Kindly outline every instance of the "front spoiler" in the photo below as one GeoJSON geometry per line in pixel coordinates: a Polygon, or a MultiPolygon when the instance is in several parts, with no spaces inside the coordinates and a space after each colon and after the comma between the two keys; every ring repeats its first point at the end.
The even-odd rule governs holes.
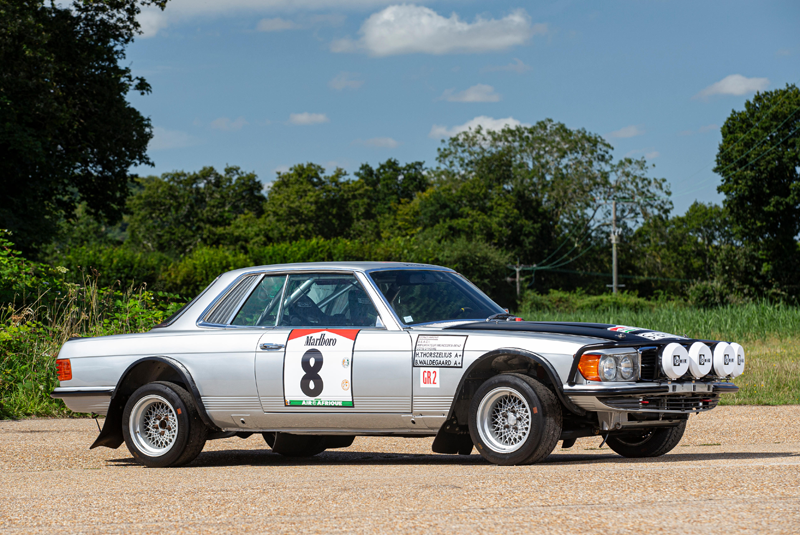
{"type": "Polygon", "coordinates": [[[569,386],[565,385],[563,389],[564,394],[568,396],[593,396],[591,397],[653,395],[664,394],[711,393],[735,393],[739,391],[739,387],[732,383],[723,382],[711,383],[693,383],[670,383],[648,384],[638,384],[627,386],[591,387],[583,385],[569,386]]]}

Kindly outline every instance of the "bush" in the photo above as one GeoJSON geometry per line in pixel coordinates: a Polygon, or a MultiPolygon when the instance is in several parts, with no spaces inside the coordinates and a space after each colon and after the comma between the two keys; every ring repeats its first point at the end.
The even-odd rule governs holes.
{"type": "Polygon", "coordinates": [[[122,291],[117,288],[105,288],[98,285],[96,280],[88,280],[86,285],[65,284],[66,292],[54,299],[37,301],[21,307],[6,305],[0,312],[0,418],[16,418],[32,415],[47,416],[68,414],[67,410],[61,401],[50,399],[49,394],[57,384],[55,359],[62,344],[74,336],[99,336],[147,331],[177,310],[184,303],[177,296],[160,292],[150,292],[141,287],[122,291]]]}
{"type": "Polygon", "coordinates": [[[558,290],[551,290],[548,294],[544,295],[528,291],[524,293],[519,307],[520,313],[528,313],[540,311],[555,312],[571,312],[617,310],[627,310],[636,312],[647,310],[653,310],[664,302],[653,301],[638,297],[637,293],[621,292],[616,294],[588,295],[580,291],[574,292],[566,292],[558,290]]]}
{"type": "Polygon", "coordinates": [[[120,284],[124,287],[134,284],[145,284],[152,289],[160,289],[161,276],[168,268],[172,261],[168,256],[161,253],[150,253],[137,251],[125,246],[87,245],[73,248],[58,258],[58,262],[69,270],[70,274],[69,278],[72,282],[80,283],[85,275],[95,278],[100,286],[111,286],[115,284],[120,284]]]}

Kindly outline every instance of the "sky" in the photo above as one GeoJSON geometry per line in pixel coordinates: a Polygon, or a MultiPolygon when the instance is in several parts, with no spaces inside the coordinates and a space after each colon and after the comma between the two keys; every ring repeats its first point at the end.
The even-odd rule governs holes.
{"type": "Polygon", "coordinates": [[[155,166],[135,169],[140,175],[234,165],[256,173],[265,184],[296,163],[314,162],[331,171],[338,166],[352,174],[363,162],[375,166],[389,158],[436,166],[436,151],[444,139],[479,123],[485,128],[534,123],[547,118],[603,136],[613,145],[615,158],[642,157],[655,166],[650,175],[669,180],[676,214],[683,213],[695,200],[720,203],[719,177],[712,172],[723,121],[757,92],[800,83],[800,2],[679,1],[551,2],[444,0],[408,3],[376,0],[170,0],[164,12],[147,8],[139,17],[144,33],[128,48],[126,60],[136,75],[145,77],[152,87],[152,94],[129,96],[133,105],[152,121],[154,136],[147,151],[155,166]]]}

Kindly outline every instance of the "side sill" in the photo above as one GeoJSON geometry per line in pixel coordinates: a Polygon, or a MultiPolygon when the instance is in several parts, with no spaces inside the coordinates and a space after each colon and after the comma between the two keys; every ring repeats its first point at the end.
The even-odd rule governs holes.
{"type": "Polygon", "coordinates": [[[108,389],[78,390],[54,390],[49,396],[54,399],[62,399],[72,397],[103,396],[105,396],[110,398],[113,392],[113,387],[108,389]]]}

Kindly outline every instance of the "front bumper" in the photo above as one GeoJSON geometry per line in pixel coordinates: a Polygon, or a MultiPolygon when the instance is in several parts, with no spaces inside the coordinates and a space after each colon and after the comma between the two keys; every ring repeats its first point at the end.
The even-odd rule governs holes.
{"type": "Polygon", "coordinates": [[[686,382],[682,383],[669,382],[653,384],[632,383],[627,385],[600,386],[577,385],[564,387],[564,393],[576,405],[587,411],[656,413],[689,414],[709,410],[717,406],[721,393],[737,393],[739,389],[735,384],[725,382],[709,383],[686,382]]]}

